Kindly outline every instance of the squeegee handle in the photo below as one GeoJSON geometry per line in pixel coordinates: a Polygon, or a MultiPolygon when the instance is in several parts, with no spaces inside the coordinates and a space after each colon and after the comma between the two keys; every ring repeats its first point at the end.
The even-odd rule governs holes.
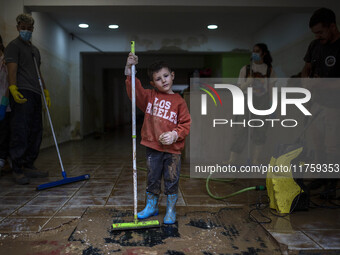
{"type": "Polygon", "coordinates": [[[33,61],[34,59],[35,68],[37,73],[38,79],[42,94],[42,96],[46,110],[48,118],[52,133],[54,141],[58,156],[60,164],[62,171],[62,175],[65,179],[67,177],[64,168],[60,154],[58,145],[55,134],[51,118],[48,106],[46,100],[43,86],[36,59],[33,53],[32,52],[33,61]]]}
{"type": "Polygon", "coordinates": [[[131,53],[135,54],[135,41],[131,41],[131,53]]]}
{"type": "MultiPolygon", "coordinates": [[[[136,100],[135,79],[135,65],[132,65],[131,69],[132,73],[132,77],[131,75],[132,81],[132,93],[131,97],[132,105],[132,133],[133,153],[133,183],[134,203],[134,222],[137,223],[137,176],[136,155],[136,100]]],[[[135,42],[131,40],[131,53],[135,54],[135,42]]]]}

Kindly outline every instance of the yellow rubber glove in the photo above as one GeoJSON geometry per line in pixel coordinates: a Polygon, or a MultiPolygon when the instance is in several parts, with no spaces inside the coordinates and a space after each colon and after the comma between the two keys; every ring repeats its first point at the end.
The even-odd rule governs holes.
{"type": "Polygon", "coordinates": [[[25,103],[28,100],[18,91],[18,87],[15,85],[11,85],[10,84],[9,89],[13,97],[15,102],[21,104],[25,103]]]}
{"type": "Polygon", "coordinates": [[[50,98],[49,91],[46,89],[44,89],[44,91],[46,102],[49,109],[51,105],[51,99],[50,98]]]}

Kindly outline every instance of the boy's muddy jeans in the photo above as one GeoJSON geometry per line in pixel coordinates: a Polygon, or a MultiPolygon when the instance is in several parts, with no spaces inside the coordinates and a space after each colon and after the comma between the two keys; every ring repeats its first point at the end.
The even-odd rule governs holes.
{"type": "Polygon", "coordinates": [[[165,189],[164,194],[166,195],[177,194],[180,175],[181,159],[181,154],[173,154],[159,151],[146,147],[146,154],[148,174],[147,187],[146,191],[154,194],[159,195],[161,191],[161,182],[162,174],[164,177],[164,183],[165,189]]]}

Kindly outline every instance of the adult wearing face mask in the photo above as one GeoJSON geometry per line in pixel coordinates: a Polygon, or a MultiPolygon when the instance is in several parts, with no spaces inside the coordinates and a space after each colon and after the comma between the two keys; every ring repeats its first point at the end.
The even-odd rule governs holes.
{"type": "MultiPolygon", "coordinates": [[[[254,45],[251,60],[251,64],[242,67],[239,75],[238,84],[245,94],[248,87],[253,87],[253,104],[256,109],[261,110],[269,109],[270,106],[272,87],[276,79],[276,75],[272,67],[272,58],[269,50],[266,44],[262,43],[258,43],[254,45]]],[[[235,135],[233,137],[230,155],[228,163],[233,165],[238,162],[239,155],[243,150],[249,138],[247,127],[237,126],[235,135]]],[[[252,155],[251,163],[255,165],[259,164],[260,153],[266,140],[266,134],[267,126],[265,125],[262,127],[252,129],[252,140],[255,145],[252,155]]],[[[237,122],[242,122],[245,118],[247,124],[247,118],[249,117],[249,112],[246,112],[244,116],[237,116],[235,120],[237,122]]],[[[261,119],[261,116],[250,116],[252,118],[261,119]]],[[[247,107],[245,109],[249,111],[247,107]]]]}
{"type": "MultiPolygon", "coordinates": [[[[39,67],[41,62],[39,50],[32,44],[31,39],[34,26],[34,21],[31,15],[27,14],[20,14],[16,19],[19,36],[8,44],[5,50],[5,59],[8,70],[8,79],[9,83],[11,112],[10,129],[10,145],[9,152],[12,163],[13,174],[15,181],[19,184],[28,184],[31,180],[28,178],[44,177],[48,176],[48,172],[39,170],[34,166],[34,162],[38,156],[42,137],[42,106],[41,91],[33,58],[34,54],[39,67]]],[[[50,101],[49,94],[42,79],[47,103],[50,107],[50,101]]]]}

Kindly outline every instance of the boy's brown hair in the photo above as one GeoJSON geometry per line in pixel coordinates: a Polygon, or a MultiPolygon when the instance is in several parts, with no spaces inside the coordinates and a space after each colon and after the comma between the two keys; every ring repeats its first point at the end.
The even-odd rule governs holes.
{"type": "Polygon", "coordinates": [[[162,61],[158,61],[156,62],[155,62],[148,67],[148,74],[150,81],[153,81],[153,75],[156,71],[157,72],[163,68],[167,68],[171,74],[172,70],[166,62],[162,61]]]}

